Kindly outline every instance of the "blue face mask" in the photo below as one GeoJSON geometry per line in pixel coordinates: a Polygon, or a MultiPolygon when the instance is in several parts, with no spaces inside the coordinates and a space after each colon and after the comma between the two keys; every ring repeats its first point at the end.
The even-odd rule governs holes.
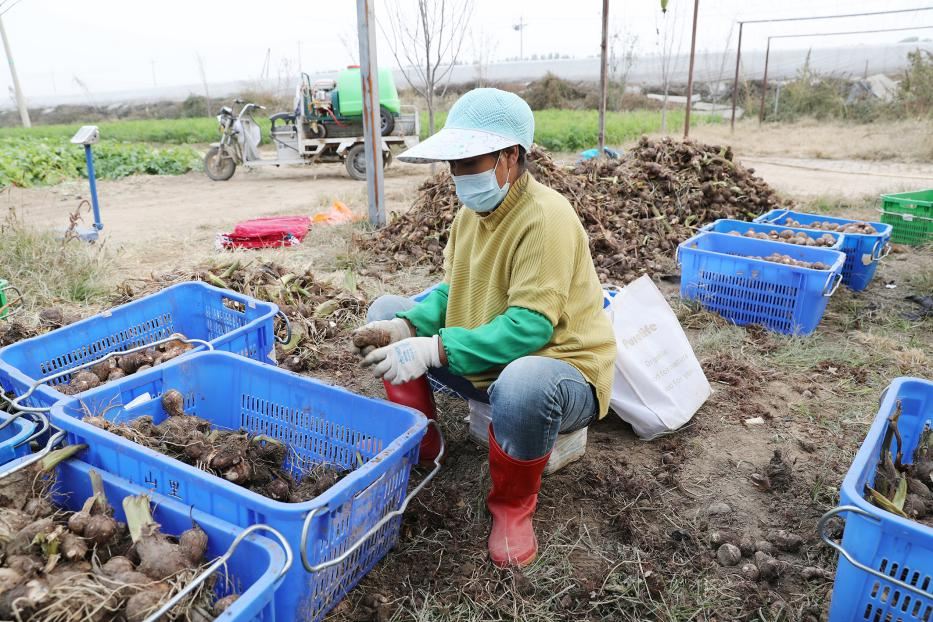
{"type": "Polygon", "coordinates": [[[504,199],[510,187],[508,180],[509,170],[507,172],[507,182],[500,188],[496,176],[496,171],[499,160],[497,156],[496,164],[492,169],[476,174],[453,176],[457,196],[465,206],[479,213],[485,213],[494,210],[504,199]]]}

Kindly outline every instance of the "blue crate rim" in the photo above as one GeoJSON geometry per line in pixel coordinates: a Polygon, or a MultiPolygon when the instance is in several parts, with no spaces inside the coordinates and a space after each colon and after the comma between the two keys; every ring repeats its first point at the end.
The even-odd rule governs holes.
{"type": "MultiPolygon", "coordinates": [[[[407,455],[420,440],[420,432],[427,428],[427,419],[421,411],[376,398],[365,397],[417,415],[416,423],[403,432],[380,452],[369,459],[360,467],[353,470],[341,480],[342,487],[333,486],[313,499],[298,503],[292,503],[274,500],[240,486],[236,492],[254,502],[267,505],[274,511],[283,510],[300,511],[324,508],[333,509],[330,504],[348,490],[365,490],[386,473],[375,473],[382,461],[397,451],[407,455]]],[[[241,364],[255,366],[271,373],[279,373],[298,378],[303,381],[328,387],[357,397],[361,397],[342,387],[327,384],[313,378],[261,363],[228,352],[214,351],[192,354],[182,360],[176,359],[152,369],[126,377],[144,381],[148,376],[161,375],[163,369],[173,366],[196,363],[198,359],[205,357],[223,357],[241,364]]],[[[103,433],[114,439],[126,440],[108,431],[90,425],[79,418],[65,414],[66,409],[75,407],[81,396],[90,397],[96,392],[115,388],[123,379],[95,388],[77,396],[68,396],[52,405],[52,420],[68,417],[69,427],[103,433]]],[[[215,485],[223,484],[234,485],[220,477],[155,451],[137,443],[135,449],[152,461],[171,461],[172,466],[193,477],[207,477],[213,479],[215,485]]]]}
{"type": "MultiPolygon", "coordinates": [[[[782,230],[787,230],[805,233],[810,237],[814,237],[812,234],[820,232],[829,234],[835,238],[836,243],[829,247],[821,247],[825,249],[839,250],[844,242],[844,236],[847,234],[836,231],[827,231],[808,229],[801,227],[795,227],[767,222],[743,221],[735,219],[717,219],[717,220],[702,227],[699,231],[707,231],[717,233],[724,233],[720,231],[716,231],[715,227],[722,223],[750,225],[754,225],[764,227],[768,226],[782,230]]],[[[778,242],[781,240],[769,240],[778,242]]]]}
{"type": "Polygon", "coordinates": [[[676,253],[676,257],[679,264],[681,263],[681,254],[682,250],[710,255],[719,255],[741,259],[759,265],[772,267],[778,266],[793,270],[829,274],[841,272],[846,256],[844,252],[830,248],[818,248],[787,243],[770,240],[756,240],[759,242],[774,245],[776,253],[783,248],[786,252],[797,252],[802,248],[808,251],[834,253],[836,257],[828,269],[821,270],[781,264],[760,259],[756,259],[740,254],[732,254],[698,248],[690,248],[688,245],[705,236],[714,236],[728,238],[736,238],[727,234],[703,230],[679,244],[676,253]]]}
{"type": "MultiPolygon", "coordinates": [[[[9,446],[15,447],[30,436],[35,431],[36,425],[34,422],[27,420],[22,417],[17,417],[9,424],[19,430],[10,438],[0,442],[0,446],[4,447],[9,446]]],[[[5,422],[11,420],[11,415],[5,411],[0,410],[0,422],[5,422]]]]}
{"type": "MultiPolygon", "coordinates": [[[[235,525],[193,506],[152,491],[112,473],[93,466],[77,458],[72,458],[67,461],[72,467],[82,471],[94,470],[99,473],[105,482],[109,481],[121,488],[126,489],[137,495],[144,494],[148,496],[153,507],[153,517],[158,523],[159,508],[166,508],[174,512],[189,516],[196,524],[213,528],[213,530],[226,532],[235,538],[248,529],[235,525]]],[[[245,609],[259,595],[266,589],[276,590],[285,578],[286,559],[292,556],[290,549],[286,552],[282,545],[274,543],[269,537],[253,532],[243,538],[268,551],[270,561],[269,570],[274,571],[275,577],[271,582],[259,580],[240,595],[238,599],[225,611],[223,619],[234,619],[240,615],[240,610],[245,609]],[[243,602],[238,605],[242,597],[243,602]]]]}
{"type": "Polygon", "coordinates": [[[847,232],[842,235],[854,237],[855,238],[870,238],[880,236],[885,239],[889,238],[894,227],[890,224],[836,216],[815,214],[806,212],[799,212],[792,210],[773,209],[755,218],[753,222],[761,224],[765,223],[778,225],[773,221],[764,219],[770,217],[779,219],[788,216],[804,216],[817,218],[824,221],[844,221],[848,223],[866,223],[874,227],[878,231],[874,234],[847,232]]]}
{"type": "MultiPolygon", "coordinates": [[[[178,289],[205,289],[253,308],[267,307],[267,312],[279,313],[279,308],[275,303],[267,302],[230,290],[225,289],[200,281],[186,281],[165,288],[159,291],[115,307],[106,309],[97,314],[52,331],[10,344],[0,349],[0,366],[12,377],[28,386],[33,384],[37,379],[26,375],[18,367],[8,364],[4,359],[5,352],[29,342],[42,340],[62,329],[80,330],[80,327],[93,325],[98,317],[111,317],[115,310],[144,304],[153,297],[178,289]]],[[[40,393],[49,400],[56,401],[69,397],[48,385],[44,384],[39,386],[34,393],[40,393]]],[[[241,329],[245,331],[255,329],[267,320],[262,316],[245,324],[241,329]]],[[[198,353],[205,352],[206,346],[198,345],[176,358],[186,357],[198,353]]],[[[221,343],[229,337],[229,333],[211,340],[210,343],[221,343]]],[[[110,353],[119,353],[118,349],[110,353]]],[[[105,354],[99,358],[104,358],[105,354]]]]}
{"type": "Polygon", "coordinates": [[[844,490],[851,501],[847,504],[835,507],[824,514],[818,522],[817,531],[823,542],[835,550],[857,569],[898,588],[907,590],[926,599],[931,599],[931,593],[909,584],[893,576],[889,576],[853,557],[843,546],[841,542],[834,541],[826,532],[825,528],[831,518],[848,513],[856,514],[873,522],[879,527],[886,522],[903,537],[928,539],[933,538],[933,528],[898,516],[869,503],[855,486],[866,467],[876,461],[873,455],[876,443],[874,439],[880,439],[886,427],[889,414],[893,412],[902,384],[909,382],[917,382],[930,385],[933,389],[933,382],[918,378],[901,377],[896,379],[885,389],[878,412],[843,481],[840,492],[844,490]]]}

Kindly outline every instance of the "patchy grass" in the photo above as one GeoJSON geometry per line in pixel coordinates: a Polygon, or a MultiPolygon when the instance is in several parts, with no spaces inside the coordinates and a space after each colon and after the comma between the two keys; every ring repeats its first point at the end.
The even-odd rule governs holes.
{"type": "MultiPolygon", "coordinates": [[[[30,228],[12,209],[0,225],[0,268],[2,277],[22,291],[27,312],[32,312],[41,308],[61,305],[86,306],[101,302],[110,292],[110,270],[108,253],[103,246],[88,244],[75,239],[64,241],[53,232],[30,228]]],[[[62,230],[69,223],[61,222],[62,230]]]]}

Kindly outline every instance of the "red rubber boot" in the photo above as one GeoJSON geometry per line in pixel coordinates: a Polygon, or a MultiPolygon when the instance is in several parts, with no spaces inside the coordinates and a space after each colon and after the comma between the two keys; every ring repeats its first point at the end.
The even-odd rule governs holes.
{"type": "Polygon", "coordinates": [[[510,565],[525,566],[534,561],[538,547],[532,524],[532,517],[535,511],[542,473],[551,453],[530,461],[518,460],[507,455],[499,446],[490,423],[489,430],[489,463],[492,486],[487,499],[487,506],[493,520],[488,545],[490,558],[496,566],[505,567],[510,565]]]}
{"type": "MultiPolygon", "coordinates": [[[[388,399],[395,403],[417,409],[421,412],[430,420],[436,420],[437,416],[434,395],[426,375],[396,386],[384,380],[384,385],[388,399]]],[[[419,464],[432,463],[438,456],[442,444],[436,426],[429,426],[420,444],[419,457],[419,464]]]]}

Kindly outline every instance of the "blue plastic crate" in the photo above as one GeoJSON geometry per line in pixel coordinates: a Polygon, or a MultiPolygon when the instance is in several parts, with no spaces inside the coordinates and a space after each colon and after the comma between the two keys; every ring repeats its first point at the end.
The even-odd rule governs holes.
{"type": "Polygon", "coordinates": [[[904,446],[898,448],[896,439],[892,442],[891,451],[901,450],[905,462],[910,462],[922,431],[933,424],[933,382],[914,378],[898,378],[886,389],[877,415],[843,482],[840,494],[840,506],[827,513],[820,521],[819,530],[824,541],[840,553],[830,611],[830,621],[847,622],[851,620],[929,622],[933,617],[933,528],[892,514],[875,506],[863,498],[865,485],[873,485],[888,418],[894,413],[899,400],[902,408],[897,426],[904,446]],[[827,520],[836,515],[845,515],[845,528],[841,544],[831,540],[826,533],[827,520]]]}
{"type": "MultiPolygon", "coordinates": [[[[22,417],[18,417],[0,430],[0,466],[30,453],[30,447],[25,441],[32,435],[36,427],[34,423],[22,417]]],[[[11,418],[8,413],[0,411],[0,423],[5,423],[11,418]]]]}
{"type": "Polygon", "coordinates": [[[747,238],[712,232],[702,232],[680,244],[677,255],[682,268],[680,293],[682,298],[696,300],[704,307],[716,312],[737,325],[759,324],[778,333],[807,335],[819,324],[829,298],[839,284],[845,256],[839,251],[747,238]],[[821,262],[831,267],[827,270],[808,269],[748,258],[754,256],[766,257],[776,252],[807,262],[821,262]]]}
{"type": "MultiPolygon", "coordinates": [[[[279,309],[275,304],[258,301],[250,297],[199,282],[188,282],[169,287],[159,292],[42,335],[10,345],[0,350],[0,387],[21,396],[37,380],[100,358],[111,352],[120,351],[165,339],[174,333],[181,333],[189,338],[209,341],[215,349],[232,352],[260,361],[274,362],[274,343],[273,320],[279,309]]],[[[22,403],[30,407],[47,408],[64,396],[53,386],[70,381],[70,376],[66,375],[40,387],[22,403]]]]}
{"type": "MultiPolygon", "coordinates": [[[[276,616],[273,598],[282,580],[287,558],[282,545],[262,535],[262,530],[247,536],[239,543],[226,564],[226,568],[219,570],[221,578],[215,587],[218,598],[235,592],[240,596],[216,621],[233,622],[291,620],[290,617],[276,616]]],[[[208,547],[205,559],[209,561],[224,554],[243,529],[161,495],[151,495],[154,520],[160,524],[164,533],[177,535],[190,528],[193,520],[208,534],[208,547]]],[[[61,463],[57,468],[52,498],[57,504],[72,511],[80,510],[84,500],[93,494],[89,475],[90,465],[80,460],[72,459],[61,463]]],[[[99,469],[95,469],[101,476],[106,494],[118,521],[126,521],[121,500],[128,496],[150,493],[145,489],[99,469]]]]}
{"type": "Polygon", "coordinates": [[[728,219],[720,219],[703,227],[701,231],[711,231],[721,233],[737,232],[743,234],[750,230],[759,233],[768,233],[772,231],[780,232],[786,230],[797,233],[801,232],[811,237],[818,238],[827,232],[835,241],[834,245],[819,247],[840,250],[843,244],[843,234],[829,231],[823,232],[810,229],[790,227],[769,224],[728,219]]]}
{"type": "MultiPolygon", "coordinates": [[[[845,233],[841,250],[847,255],[843,271],[843,284],[855,291],[862,291],[867,287],[874,275],[880,260],[884,258],[890,250],[889,243],[892,231],[892,225],[875,222],[868,222],[879,233],[873,234],[861,234],[845,233]]],[[[829,222],[841,225],[865,221],[860,220],[825,216],[777,209],[768,212],[756,218],[754,222],[781,224],[792,218],[803,225],[815,222],[829,222]]]]}
{"type": "Polygon", "coordinates": [[[223,352],[204,352],[126,377],[57,403],[52,410],[52,425],[67,431],[67,442],[89,444],[81,459],[237,525],[267,524],[283,533],[295,551],[301,551],[303,523],[307,526],[307,550],[301,552],[309,567],[332,561],[352,549],[353,553],[334,566],[308,574],[302,564],[295,564],[276,596],[276,611],[284,619],[320,620],[395,544],[401,517],[411,466],[417,464],[419,444],[428,424],[421,412],[384,401],[365,397],[271,366],[223,352]],[[186,412],[210,420],[215,427],[246,430],[282,441],[292,448],[286,465],[297,475],[312,464],[324,462],[354,471],[317,498],[300,504],[275,501],[83,422],[83,406],[114,421],[126,421],[148,414],[158,423],[166,417],[158,396],[170,387],[185,395],[186,412]],[[357,548],[360,537],[388,516],[392,516],[357,548]],[[153,398],[129,409],[124,406],[145,393],[153,398]]]}

